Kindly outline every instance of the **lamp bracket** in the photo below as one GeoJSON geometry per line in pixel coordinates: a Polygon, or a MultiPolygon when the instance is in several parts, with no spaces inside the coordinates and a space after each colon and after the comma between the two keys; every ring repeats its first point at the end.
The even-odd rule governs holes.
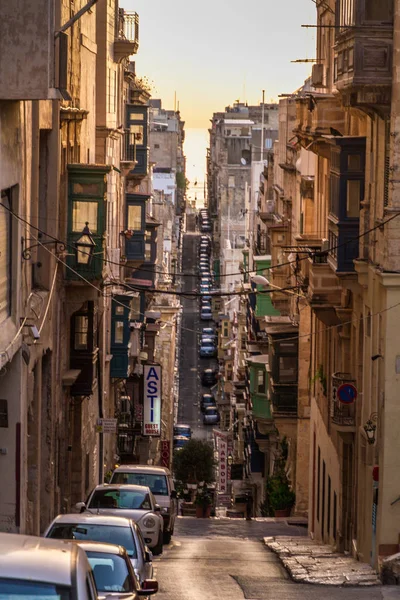
{"type": "Polygon", "coordinates": [[[54,244],[55,248],[54,248],[56,255],[65,252],[66,248],[65,243],[59,240],[54,238],[48,239],[43,239],[43,234],[39,233],[37,238],[22,238],[22,258],[25,260],[30,260],[32,257],[32,250],[38,247],[45,245],[50,245],[54,244]],[[37,242],[31,245],[30,242],[37,242]]]}

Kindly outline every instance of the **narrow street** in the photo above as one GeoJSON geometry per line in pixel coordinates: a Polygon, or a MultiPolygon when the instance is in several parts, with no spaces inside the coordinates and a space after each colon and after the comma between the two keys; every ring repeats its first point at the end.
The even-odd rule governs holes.
{"type": "Polygon", "coordinates": [[[177,522],[172,543],[164,549],[163,556],[155,561],[156,575],[161,589],[157,595],[157,600],[193,600],[208,599],[240,600],[244,599],[261,600],[390,600],[400,597],[399,587],[347,587],[319,586],[293,583],[275,555],[264,546],[262,538],[269,535],[304,535],[305,531],[303,528],[259,521],[247,522],[243,520],[215,519],[206,520],[187,517],[180,517],[177,522]]]}
{"type": "MultiPolygon", "coordinates": [[[[181,300],[183,308],[182,323],[182,331],[180,355],[180,384],[178,418],[178,422],[190,425],[193,432],[193,437],[200,439],[212,439],[212,428],[207,429],[203,426],[199,404],[202,389],[200,381],[200,372],[216,362],[211,359],[199,358],[198,347],[198,340],[201,329],[209,324],[201,321],[199,315],[199,298],[187,297],[183,296],[181,300]]],[[[193,276],[183,276],[182,281],[182,291],[191,292],[197,289],[198,284],[197,261],[197,254],[199,239],[199,234],[194,231],[194,227],[189,223],[189,232],[184,235],[182,257],[182,271],[186,274],[193,273],[193,276]]]]}

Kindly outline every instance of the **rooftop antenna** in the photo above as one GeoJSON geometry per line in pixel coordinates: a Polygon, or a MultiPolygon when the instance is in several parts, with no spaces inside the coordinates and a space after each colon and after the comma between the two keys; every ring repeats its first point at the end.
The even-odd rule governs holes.
{"type": "Polygon", "coordinates": [[[176,108],[177,98],[176,90],[174,93],[174,112],[176,112],[176,108]]]}

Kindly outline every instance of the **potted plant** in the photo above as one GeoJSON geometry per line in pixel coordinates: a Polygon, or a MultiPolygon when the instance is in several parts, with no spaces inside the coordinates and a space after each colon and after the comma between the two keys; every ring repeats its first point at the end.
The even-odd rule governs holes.
{"type": "Polygon", "coordinates": [[[267,484],[267,499],[270,510],[274,515],[276,517],[286,517],[290,516],[290,513],[295,501],[295,493],[291,490],[288,479],[284,473],[279,474],[269,478],[267,484]]]}
{"type": "Polygon", "coordinates": [[[199,489],[194,502],[196,509],[196,518],[209,518],[211,513],[211,498],[207,491],[203,489],[199,489]]]}

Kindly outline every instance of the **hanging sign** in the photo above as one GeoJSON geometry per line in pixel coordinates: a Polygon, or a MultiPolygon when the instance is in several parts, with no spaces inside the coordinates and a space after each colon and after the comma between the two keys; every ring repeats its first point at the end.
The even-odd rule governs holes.
{"type": "Polygon", "coordinates": [[[143,374],[144,380],[144,392],[143,415],[143,436],[161,436],[161,365],[144,365],[144,370],[143,374]]]}

